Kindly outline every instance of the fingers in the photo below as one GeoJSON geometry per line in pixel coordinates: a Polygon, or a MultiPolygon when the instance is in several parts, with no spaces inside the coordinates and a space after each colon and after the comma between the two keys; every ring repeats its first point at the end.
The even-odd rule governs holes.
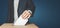
{"type": "Polygon", "coordinates": [[[26,9],[22,14],[21,17],[24,19],[28,19],[31,15],[26,9]]]}

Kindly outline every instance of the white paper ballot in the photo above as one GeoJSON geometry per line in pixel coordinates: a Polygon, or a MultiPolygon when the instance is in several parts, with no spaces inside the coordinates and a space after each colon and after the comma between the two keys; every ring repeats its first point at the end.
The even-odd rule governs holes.
{"type": "Polygon", "coordinates": [[[28,19],[22,19],[21,15],[14,23],[14,25],[25,25],[28,21],[28,19]]]}

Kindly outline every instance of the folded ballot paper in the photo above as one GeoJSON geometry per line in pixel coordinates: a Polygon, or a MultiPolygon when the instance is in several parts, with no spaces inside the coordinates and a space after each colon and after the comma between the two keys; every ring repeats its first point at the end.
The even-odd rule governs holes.
{"type": "Polygon", "coordinates": [[[28,19],[22,19],[21,15],[14,23],[14,25],[25,25],[28,21],[28,19]]]}

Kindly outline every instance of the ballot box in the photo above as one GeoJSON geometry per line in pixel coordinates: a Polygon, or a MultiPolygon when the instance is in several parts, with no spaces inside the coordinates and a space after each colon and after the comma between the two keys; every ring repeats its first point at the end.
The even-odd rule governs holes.
{"type": "Polygon", "coordinates": [[[28,24],[24,26],[21,25],[17,26],[13,25],[13,23],[4,23],[4,24],[0,26],[0,28],[37,28],[39,27],[34,24],[28,24]]]}

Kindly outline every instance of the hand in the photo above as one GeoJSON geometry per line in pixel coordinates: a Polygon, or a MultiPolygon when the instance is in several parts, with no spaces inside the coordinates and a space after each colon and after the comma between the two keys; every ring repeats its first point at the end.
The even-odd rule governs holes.
{"type": "Polygon", "coordinates": [[[29,19],[30,15],[31,17],[31,12],[30,14],[28,10],[25,10],[21,15],[22,18],[25,19],[29,19]]]}

